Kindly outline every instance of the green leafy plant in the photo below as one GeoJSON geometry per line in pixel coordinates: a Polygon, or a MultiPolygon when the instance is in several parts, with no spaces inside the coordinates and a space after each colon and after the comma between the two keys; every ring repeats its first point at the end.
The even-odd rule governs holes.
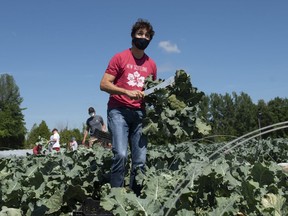
{"type": "MultiPolygon", "coordinates": [[[[209,133],[211,127],[206,124],[202,116],[199,116],[199,104],[204,94],[203,92],[199,92],[196,88],[192,86],[189,75],[183,70],[177,70],[175,76],[175,81],[174,85],[159,89],[150,94],[145,97],[147,117],[144,120],[144,126],[143,133],[149,137],[149,142],[153,144],[161,145],[169,143],[179,143],[194,138],[198,138],[209,133]]],[[[146,79],[145,88],[150,88],[162,82],[162,80],[153,81],[151,77],[146,79]]]]}

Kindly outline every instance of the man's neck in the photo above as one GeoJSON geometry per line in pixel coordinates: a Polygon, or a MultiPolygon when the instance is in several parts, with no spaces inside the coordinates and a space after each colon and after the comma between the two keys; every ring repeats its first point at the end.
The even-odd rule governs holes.
{"type": "Polygon", "coordinates": [[[144,55],[144,50],[141,50],[133,46],[132,45],[131,51],[133,55],[136,59],[141,59],[144,55]]]}

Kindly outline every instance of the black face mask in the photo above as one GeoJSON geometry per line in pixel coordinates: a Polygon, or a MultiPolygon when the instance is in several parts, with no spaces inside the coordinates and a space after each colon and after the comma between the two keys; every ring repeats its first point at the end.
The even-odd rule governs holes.
{"type": "Polygon", "coordinates": [[[141,50],[145,50],[149,44],[150,42],[151,41],[144,38],[133,38],[132,42],[133,42],[136,47],[141,50]]]}

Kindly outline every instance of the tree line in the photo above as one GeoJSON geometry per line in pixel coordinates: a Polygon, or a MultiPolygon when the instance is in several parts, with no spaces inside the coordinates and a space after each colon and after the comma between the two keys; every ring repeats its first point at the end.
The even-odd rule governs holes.
{"type": "MultiPolygon", "coordinates": [[[[200,114],[205,118],[207,122],[212,128],[210,136],[215,136],[217,141],[224,141],[231,140],[232,137],[239,137],[255,130],[281,122],[288,121],[288,99],[277,97],[267,102],[261,99],[257,104],[254,103],[249,95],[243,92],[239,94],[234,92],[230,94],[227,93],[223,95],[215,93],[204,96],[200,104],[200,114]]],[[[288,138],[288,129],[273,131],[272,133],[263,134],[261,138],[274,138],[279,137],[288,138]]]]}
{"type": "MultiPolygon", "coordinates": [[[[260,100],[255,105],[249,95],[243,92],[239,94],[232,92],[232,94],[227,93],[223,95],[215,93],[203,96],[202,101],[198,104],[199,108],[199,116],[202,116],[212,128],[210,135],[216,137],[214,141],[227,141],[234,137],[238,137],[257,129],[280,122],[288,121],[288,99],[277,97],[267,102],[260,100]]],[[[28,133],[25,125],[24,116],[22,112],[26,108],[21,108],[21,104],[23,99],[12,75],[6,74],[0,74],[0,150],[5,149],[12,149],[31,148],[37,141],[41,137],[49,139],[51,131],[44,120],[38,125],[36,123],[28,133]]],[[[78,129],[71,129],[65,128],[59,131],[61,138],[61,143],[68,143],[73,135],[78,142],[82,140],[85,125],[82,125],[82,132],[78,129]]],[[[288,137],[288,129],[284,129],[275,131],[271,133],[263,135],[262,138],[288,137]]]]}

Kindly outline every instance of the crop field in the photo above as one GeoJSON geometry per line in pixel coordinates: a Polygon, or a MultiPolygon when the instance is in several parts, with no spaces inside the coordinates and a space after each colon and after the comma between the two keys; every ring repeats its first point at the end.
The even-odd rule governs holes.
{"type": "Polygon", "coordinates": [[[64,151],[60,153],[37,156],[30,155],[19,157],[0,158],[1,202],[2,212],[12,212],[12,215],[68,215],[77,210],[83,201],[89,197],[100,201],[101,206],[115,215],[262,215],[287,215],[288,211],[287,173],[278,164],[287,161],[288,147],[288,140],[283,139],[265,140],[253,139],[243,143],[239,140],[228,147],[225,143],[204,144],[199,141],[195,142],[186,142],[175,145],[155,146],[149,146],[146,175],[139,175],[139,180],[143,185],[142,193],[138,198],[126,188],[111,188],[108,183],[112,152],[99,146],[94,146],[94,149],[81,148],[77,151],[73,152],[64,151]]]}
{"type": "MultiPolygon", "coordinates": [[[[138,183],[142,185],[141,196],[136,196],[128,187],[118,188],[111,188],[109,184],[109,174],[113,155],[112,151],[95,144],[91,150],[83,147],[73,152],[62,149],[60,153],[53,152],[48,154],[37,156],[29,154],[18,156],[0,157],[0,215],[30,215],[34,216],[47,215],[53,216],[64,215],[70,215],[79,210],[83,202],[90,198],[101,204],[95,210],[95,215],[101,215],[104,210],[112,215],[163,216],[253,216],[265,215],[272,216],[288,215],[288,170],[287,166],[288,154],[288,139],[281,138],[275,139],[262,139],[261,135],[288,127],[288,122],[282,122],[256,130],[228,142],[216,143],[209,135],[211,128],[198,115],[199,107],[197,106],[203,94],[192,87],[189,76],[183,71],[177,71],[175,77],[175,86],[160,90],[146,97],[146,106],[147,116],[144,120],[145,126],[142,132],[147,135],[149,141],[145,174],[138,172],[137,179],[138,183]]],[[[125,185],[129,183],[129,169],[132,163],[128,157],[125,185]]],[[[150,81],[146,87],[156,86],[156,81],[150,81]]]]}

